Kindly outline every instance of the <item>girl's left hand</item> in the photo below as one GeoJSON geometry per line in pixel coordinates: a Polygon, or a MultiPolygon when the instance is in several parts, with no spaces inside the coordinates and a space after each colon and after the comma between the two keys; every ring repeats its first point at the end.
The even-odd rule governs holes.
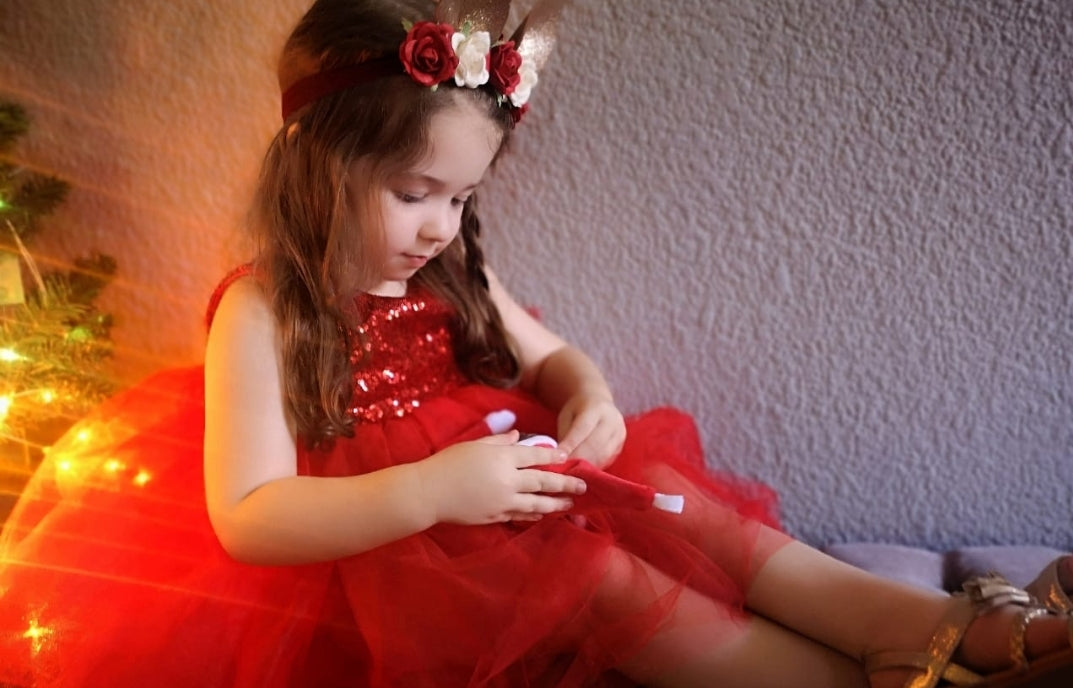
{"type": "Polygon", "coordinates": [[[601,468],[609,465],[622,449],[626,436],[626,430],[623,416],[611,399],[603,395],[580,393],[568,400],[558,415],[558,448],[574,458],[582,458],[601,468]]]}

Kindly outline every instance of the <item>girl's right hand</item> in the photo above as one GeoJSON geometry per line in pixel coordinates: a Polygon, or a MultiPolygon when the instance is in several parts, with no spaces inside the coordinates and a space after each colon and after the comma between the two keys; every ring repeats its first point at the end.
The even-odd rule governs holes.
{"type": "Polygon", "coordinates": [[[540,470],[536,467],[563,461],[566,457],[560,450],[543,447],[517,446],[518,432],[512,432],[457,444],[440,451],[417,465],[422,487],[422,496],[435,511],[435,522],[475,525],[512,521],[536,521],[545,514],[569,510],[574,505],[569,496],[584,494],[585,482],[575,477],[540,470]]]}

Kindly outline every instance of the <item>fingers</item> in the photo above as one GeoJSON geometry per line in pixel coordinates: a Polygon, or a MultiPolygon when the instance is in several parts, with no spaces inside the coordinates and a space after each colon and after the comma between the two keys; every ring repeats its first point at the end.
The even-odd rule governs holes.
{"type": "Polygon", "coordinates": [[[571,498],[536,494],[519,494],[516,502],[516,506],[510,513],[517,514],[542,515],[568,511],[573,508],[574,502],[571,498]]]}
{"type": "Polygon", "coordinates": [[[511,512],[506,514],[504,520],[509,521],[514,521],[533,522],[541,520],[545,514],[537,513],[531,513],[511,512]]]}
{"type": "Polygon", "coordinates": [[[612,423],[601,423],[592,429],[583,429],[581,433],[570,432],[569,442],[564,442],[560,446],[566,445],[570,456],[586,459],[598,466],[606,465],[615,456],[621,451],[625,438],[625,432],[612,423]],[[574,440],[575,434],[581,434],[580,439],[574,440]]]}
{"type": "Polygon", "coordinates": [[[581,479],[573,476],[536,469],[519,471],[521,482],[518,488],[518,493],[541,493],[551,495],[560,494],[577,495],[584,494],[587,488],[586,483],[581,479]]]}
{"type": "Polygon", "coordinates": [[[573,457],[585,439],[590,436],[595,429],[598,423],[598,418],[581,416],[573,419],[568,424],[568,429],[558,443],[560,449],[573,457]]]}
{"type": "Polygon", "coordinates": [[[559,427],[561,438],[559,446],[571,456],[586,459],[599,466],[605,465],[621,451],[625,438],[625,426],[621,414],[613,404],[608,402],[600,402],[582,409],[578,413],[572,406],[564,407],[559,419],[559,427]]]}
{"type": "Polygon", "coordinates": [[[515,467],[519,469],[562,462],[567,458],[568,454],[560,448],[518,446],[513,452],[515,467]]]}
{"type": "Polygon", "coordinates": [[[504,433],[489,435],[473,441],[483,444],[494,445],[511,445],[517,443],[520,433],[516,430],[511,430],[504,433]]]}

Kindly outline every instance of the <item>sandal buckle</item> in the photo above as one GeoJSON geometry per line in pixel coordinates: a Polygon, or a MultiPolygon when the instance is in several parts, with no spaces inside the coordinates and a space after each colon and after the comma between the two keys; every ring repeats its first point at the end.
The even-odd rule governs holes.
{"type": "Polygon", "coordinates": [[[1031,596],[1025,591],[1014,586],[1001,576],[993,575],[970,579],[961,586],[975,607],[983,611],[993,609],[1008,604],[1015,604],[1021,606],[1029,606],[1032,600],[1031,596]]]}

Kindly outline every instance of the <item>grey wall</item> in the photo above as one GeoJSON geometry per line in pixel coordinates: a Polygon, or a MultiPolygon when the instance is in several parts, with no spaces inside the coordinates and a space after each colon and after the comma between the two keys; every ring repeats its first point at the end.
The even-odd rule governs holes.
{"type": "Polygon", "coordinates": [[[769,480],[780,489],[790,530],[814,542],[875,538],[937,546],[989,542],[1036,542],[1073,547],[1073,48],[1073,2],[914,2],[770,0],[742,3],[677,0],[673,2],[579,3],[570,11],[561,50],[546,75],[531,121],[488,192],[485,206],[500,226],[493,253],[505,280],[604,363],[627,410],[670,402],[695,413],[715,465],[769,480]]]}
{"type": "MultiPolygon", "coordinates": [[[[715,466],[767,480],[781,491],[789,530],[814,543],[869,538],[929,546],[1033,542],[1073,548],[1073,3],[1066,0],[822,0],[576,2],[565,12],[560,46],[533,97],[533,109],[481,197],[492,263],[522,301],[541,307],[546,320],[602,362],[627,412],[672,403],[694,413],[715,466]]],[[[30,105],[38,123],[21,154],[29,163],[68,176],[77,187],[40,247],[63,257],[92,247],[117,256],[123,276],[106,297],[119,318],[117,376],[132,380],[155,368],[201,359],[200,312],[214,281],[243,252],[236,237],[260,155],[279,120],[271,69],[283,33],[305,7],[305,0],[147,3],[136,0],[37,0],[0,6],[0,91],[30,105]]]]}

